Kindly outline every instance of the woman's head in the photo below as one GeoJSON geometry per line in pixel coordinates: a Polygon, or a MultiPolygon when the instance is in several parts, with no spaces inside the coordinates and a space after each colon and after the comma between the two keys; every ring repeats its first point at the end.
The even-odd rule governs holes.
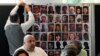
{"type": "Polygon", "coordinates": [[[52,33],[50,33],[48,37],[48,41],[53,41],[54,39],[54,34],[52,33]]]}
{"type": "Polygon", "coordinates": [[[83,8],[83,14],[88,14],[88,8],[89,7],[85,6],[83,8]]]}
{"type": "Polygon", "coordinates": [[[29,56],[27,52],[25,50],[21,49],[17,51],[14,55],[15,56],[29,56]]]}
{"type": "Polygon", "coordinates": [[[77,54],[77,47],[75,45],[71,44],[67,45],[67,56],[76,56],[77,54]]]}
{"type": "Polygon", "coordinates": [[[68,29],[68,25],[64,24],[63,24],[62,28],[63,32],[67,32],[68,29]]]}
{"type": "Polygon", "coordinates": [[[76,8],[76,12],[77,14],[81,14],[82,12],[82,7],[78,6],[76,8]]]}
{"type": "Polygon", "coordinates": [[[61,40],[61,36],[58,32],[58,34],[56,34],[55,39],[56,37],[56,41],[60,41],[61,40]]]}
{"type": "Polygon", "coordinates": [[[77,48],[77,54],[79,54],[82,48],[82,45],[80,41],[72,41],[71,44],[74,44],[77,48]]]}
{"type": "Polygon", "coordinates": [[[62,9],[62,13],[65,14],[67,13],[67,6],[63,6],[62,9]]]}
{"type": "Polygon", "coordinates": [[[73,33],[69,33],[69,40],[73,40],[72,41],[76,39],[75,34],[73,33]]]}

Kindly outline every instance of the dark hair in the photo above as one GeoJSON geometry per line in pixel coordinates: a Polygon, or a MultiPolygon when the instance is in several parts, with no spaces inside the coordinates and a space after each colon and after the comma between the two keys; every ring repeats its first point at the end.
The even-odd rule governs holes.
{"type": "Polygon", "coordinates": [[[63,11],[65,7],[67,10],[67,6],[63,6],[62,9],[63,11]]]}
{"type": "Polygon", "coordinates": [[[82,7],[88,9],[88,6],[87,6],[82,7]]]}
{"type": "Polygon", "coordinates": [[[61,36],[61,34],[59,33],[57,33],[56,32],[55,37],[57,36],[61,36]]]}
{"type": "MultiPolygon", "coordinates": [[[[82,9],[79,5],[78,7],[77,5],[76,10],[79,9],[80,9],[80,13],[79,14],[83,13],[82,12],[82,9]]],[[[77,11],[76,12],[78,15],[77,11]]]]}
{"type": "Polygon", "coordinates": [[[10,20],[12,23],[16,23],[18,20],[18,16],[20,15],[16,14],[13,14],[15,15],[10,15],[10,20]]]}
{"type": "Polygon", "coordinates": [[[48,9],[48,14],[54,14],[53,6],[49,6],[48,9]],[[51,9],[52,9],[52,10],[51,11],[51,9]]]}
{"type": "Polygon", "coordinates": [[[76,56],[77,54],[75,50],[73,49],[69,49],[67,52],[67,56],[76,56]]]}
{"type": "MultiPolygon", "coordinates": [[[[84,6],[83,8],[84,9],[82,10],[87,9],[86,15],[87,13],[88,15],[88,6],[84,6]]],[[[83,13],[84,15],[84,10],[83,13]]]]}
{"type": "Polygon", "coordinates": [[[82,48],[82,45],[80,41],[72,41],[72,43],[76,45],[78,50],[79,50],[78,54],[79,54],[82,48]]]}
{"type": "Polygon", "coordinates": [[[60,6],[56,6],[55,9],[57,14],[60,14],[60,11],[61,7],[60,6]]]}
{"type": "Polygon", "coordinates": [[[89,49],[88,42],[84,42],[84,43],[85,48],[83,49],[89,49]]]}
{"type": "Polygon", "coordinates": [[[77,50],[76,46],[72,44],[73,45],[69,44],[71,45],[67,45],[67,56],[76,56],[77,54],[77,50]]]}
{"type": "Polygon", "coordinates": [[[48,34],[45,33],[41,34],[41,39],[42,41],[46,41],[47,39],[47,35],[48,34]]]}
{"type": "Polygon", "coordinates": [[[21,49],[17,51],[14,55],[14,56],[18,56],[23,53],[27,55],[25,56],[29,56],[27,52],[25,50],[21,49]]]}
{"type": "Polygon", "coordinates": [[[84,23],[89,22],[89,16],[87,15],[83,15],[83,22],[86,22],[84,23]]]}
{"type": "Polygon", "coordinates": [[[24,23],[24,14],[23,16],[24,11],[24,7],[25,3],[21,4],[24,6],[19,6],[18,10],[17,11],[18,16],[20,20],[20,22],[18,23],[22,24],[20,23],[24,23]]]}
{"type": "Polygon", "coordinates": [[[60,24],[56,24],[56,28],[58,25],[60,28],[60,24]]]}
{"type": "Polygon", "coordinates": [[[60,44],[61,46],[60,42],[56,42],[57,49],[60,49],[60,44]]]}
{"type": "Polygon", "coordinates": [[[89,38],[87,37],[89,37],[88,34],[89,33],[85,33],[83,34],[84,40],[89,40],[89,38]]]}
{"type": "Polygon", "coordinates": [[[62,13],[65,14],[68,12],[66,11],[65,12],[65,7],[66,9],[67,10],[67,6],[63,6],[62,9],[62,13]]]}
{"type": "Polygon", "coordinates": [[[64,41],[63,44],[64,48],[67,44],[67,42],[64,41]]]}
{"type": "Polygon", "coordinates": [[[32,35],[32,33],[30,32],[28,32],[24,35],[32,35]]]}
{"type": "MultiPolygon", "coordinates": [[[[16,14],[12,15],[10,15],[10,20],[12,23],[16,23],[18,20],[19,18],[20,20],[19,24],[20,22],[20,24],[24,22],[24,14],[23,16],[24,10],[24,6],[19,6],[18,10],[17,10],[16,14]]],[[[23,5],[25,4],[24,2],[23,5]]]]}
{"type": "Polygon", "coordinates": [[[86,24],[84,24],[84,29],[85,27],[88,28],[88,25],[86,24]]]}

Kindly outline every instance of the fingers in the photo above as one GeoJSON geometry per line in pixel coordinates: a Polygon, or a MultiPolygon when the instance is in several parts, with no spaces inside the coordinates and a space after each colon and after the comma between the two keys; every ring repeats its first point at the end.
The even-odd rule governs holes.
{"type": "Polygon", "coordinates": [[[19,0],[18,4],[16,5],[20,6],[24,6],[25,2],[24,4],[23,0],[19,0]]]}
{"type": "Polygon", "coordinates": [[[29,5],[24,3],[23,0],[19,0],[18,4],[16,5],[20,6],[24,6],[24,7],[26,11],[27,12],[31,11],[31,9],[29,5]]]}

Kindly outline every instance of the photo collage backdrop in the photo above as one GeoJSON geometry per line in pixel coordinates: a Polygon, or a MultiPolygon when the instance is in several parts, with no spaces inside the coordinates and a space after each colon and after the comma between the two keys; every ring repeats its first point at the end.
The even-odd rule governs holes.
{"type": "MultiPolygon", "coordinates": [[[[43,48],[48,54],[50,56],[60,56],[61,50],[63,50],[65,46],[66,45],[70,43],[70,41],[76,40],[80,40],[84,49],[87,51],[88,55],[89,56],[91,49],[90,51],[90,46],[89,41],[90,43],[89,28],[89,22],[90,24],[89,15],[89,5],[73,5],[57,4],[48,4],[46,5],[31,5],[29,6],[33,9],[31,9],[35,18],[35,24],[26,32],[32,32],[30,33],[34,34],[35,37],[37,41],[36,44],[36,46],[43,48]]],[[[25,14],[26,16],[25,23],[28,19],[28,16],[26,12],[25,14]]]]}

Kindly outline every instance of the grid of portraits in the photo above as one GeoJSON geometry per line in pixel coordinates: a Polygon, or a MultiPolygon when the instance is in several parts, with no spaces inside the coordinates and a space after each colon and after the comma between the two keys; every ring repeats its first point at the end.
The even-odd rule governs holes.
{"type": "MultiPolygon", "coordinates": [[[[31,5],[29,6],[33,9],[31,9],[35,18],[35,22],[34,20],[35,24],[26,32],[32,32],[30,33],[34,34],[35,37],[37,41],[36,44],[36,46],[43,48],[48,54],[50,56],[60,56],[61,50],[63,50],[65,46],[66,45],[70,43],[70,41],[76,40],[80,40],[82,42],[83,46],[83,48],[87,51],[88,55],[89,56],[90,47],[89,43],[90,39],[89,32],[89,22],[90,24],[89,17],[89,6],[83,5],[71,5],[55,4],[50,4],[46,5],[31,5]]],[[[26,19],[25,21],[29,20],[28,19],[27,12],[26,14],[26,19]]]]}

